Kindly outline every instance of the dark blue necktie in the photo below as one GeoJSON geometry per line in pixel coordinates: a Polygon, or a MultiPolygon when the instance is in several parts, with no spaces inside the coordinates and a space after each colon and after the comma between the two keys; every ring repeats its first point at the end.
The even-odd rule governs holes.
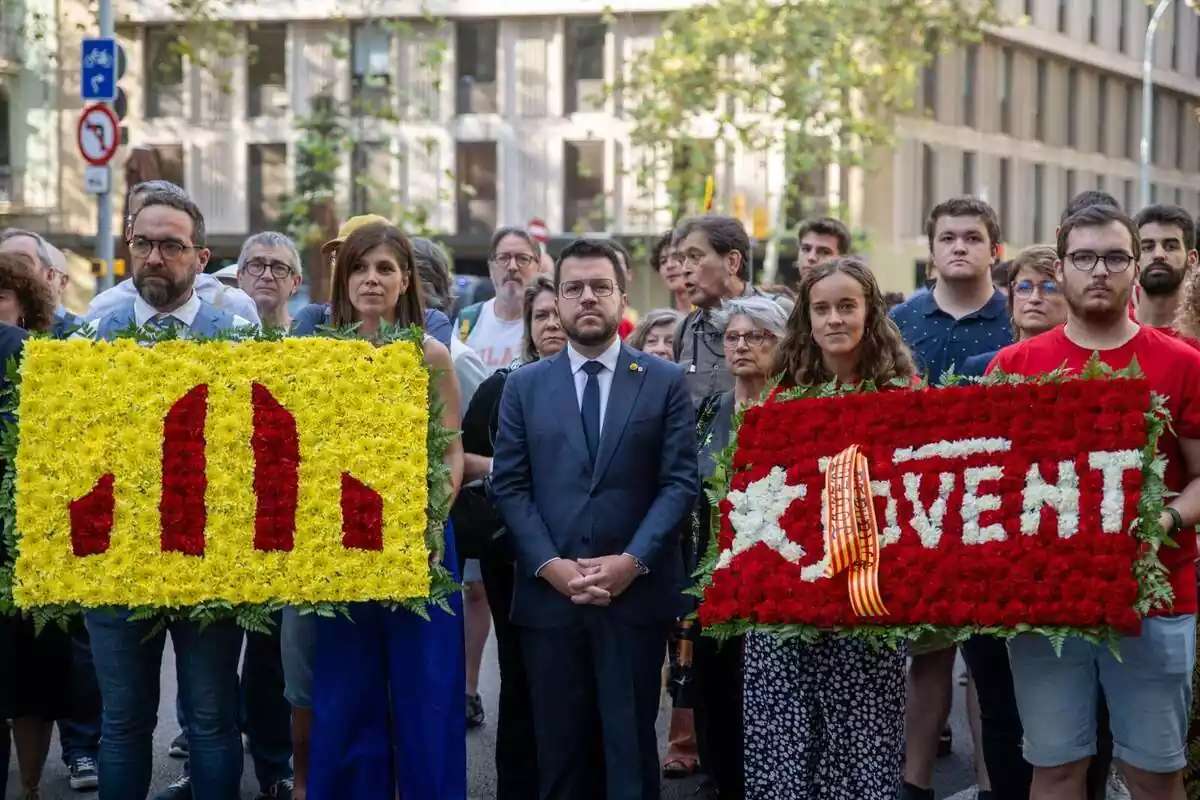
{"type": "Polygon", "coordinates": [[[581,413],[584,432],[589,454],[593,465],[596,459],[600,438],[601,421],[600,416],[600,390],[597,374],[604,369],[604,365],[597,361],[588,361],[581,367],[588,376],[584,390],[581,408],[581,413]]]}

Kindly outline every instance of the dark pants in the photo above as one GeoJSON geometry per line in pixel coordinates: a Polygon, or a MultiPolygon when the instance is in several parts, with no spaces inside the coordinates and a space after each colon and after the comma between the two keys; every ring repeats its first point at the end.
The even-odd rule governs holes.
{"type": "Polygon", "coordinates": [[[510,621],[514,582],[514,567],[504,559],[481,559],[481,572],[492,616],[498,656],[500,683],[496,732],[495,763],[497,778],[497,800],[535,800],[538,796],[538,767],[532,703],[528,677],[522,655],[518,630],[510,621]]]}
{"type": "Polygon", "coordinates": [[[71,659],[73,691],[77,699],[78,715],[57,721],[63,763],[69,766],[73,760],[84,757],[97,759],[100,744],[101,712],[100,688],[97,681],[88,632],[82,619],[77,619],[71,626],[71,659]]]}
{"type": "MultiPolygon", "coordinates": [[[[239,692],[239,719],[241,731],[246,735],[248,748],[254,765],[255,775],[263,791],[292,775],[291,706],[284,696],[284,677],[281,656],[281,614],[276,614],[270,635],[247,631],[239,692]]],[[[177,699],[176,714],[181,731],[187,736],[188,724],[181,704],[177,699]]]]}
{"type": "Polygon", "coordinates": [[[539,789],[541,800],[577,800],[591,796],[601,774],[606,784],[606,800],[659,800],[661,782],[655,726],[661,689],[661,675],[670,623],[636,626],[620,623],[605,608],[585,609],[580,622],[569,627],[545,629],[521,627],[520,638],[532,692],[536,740],[538,747],[539,789]],[[603,769],[597,772],[595,739],[597,725],[603,742],[603,769]]]}
{"type": "Polygon", "coordinates": [[[693,662],[693,675],[696,685],[695,726],[701,766],[716,785],[721,800],[741,800],[744,796],[743,698],[742,637],[723,642],[701,635],[695,643],[693,662]]]}
{"type": "Polygon", "coordinates": [[[12,748],[10,727],[7,719],[0,718],[0,798],[6,797],[7,778],[9,769],[10,753],[12,748]]]}
{"type": "MultiPolygon", "coordinates": [[[[976,636],[962,645],[962,652],[975,683],[980,707],[984,757],[995,800],[1028,800],[1034,769],[1024,759],[1022,753],[1023,729],[1017,708],[1006,641],[994,637],[976,636]]],[[[1096,800],[1105,800],[1108,771],[1112,762],[1113,745],[1106,704],[1102,695],[1098,708],[1097,733],[1097,753],[1090,763],[1087,780],[1088,796],[1096,800]]]]}

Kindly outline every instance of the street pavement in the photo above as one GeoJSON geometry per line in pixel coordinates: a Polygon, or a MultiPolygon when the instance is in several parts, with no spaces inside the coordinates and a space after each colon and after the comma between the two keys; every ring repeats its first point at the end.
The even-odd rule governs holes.
{"type": "MultiPolygon", "coordinates": [[[[495,782],[493,760],[495,729],[491,722],[495,719],[498,676],[493,645],[490,641],[481,678],[481,691],[490,723],[468,734],[468,752],[469,772],[468,800],[495,800],[495,782]]],[[[971,765],[970,736],[966,721],[961,687],[957,686],[951,723],[954,731],[954,754],[938,761],[935,783],[938,799],[967,800],[973,796],[974,777],[971,765]]],[[[178,775],[182,763],[167,756],[168,744],[178,732],[174,719],[175,677],[174,661],[168,637],[167,652],[164,656],[159,714],[160,723],[155,735],[155,765],[151,796],[165,787],[178,775]]],[[[67,772],[60,759],[60,753],[56,737],[43,781],[43,800],[94,800],[96,794],[75,792],[69,788],[67,772]]],[[[663,800],[681,800],[692,797],[698,785],[698,779],[664,782],[663,800]]],[[[251,761],[247,757],[242,790],[242,800],[253,800],[258,790],[251,761]]],[[[16,800],[20,794],[15,755],[11,761],[6,800],[16,800]]],[[[660,750],[665,753],[668,708],[664,708],[658,721],[660,750]]]]}

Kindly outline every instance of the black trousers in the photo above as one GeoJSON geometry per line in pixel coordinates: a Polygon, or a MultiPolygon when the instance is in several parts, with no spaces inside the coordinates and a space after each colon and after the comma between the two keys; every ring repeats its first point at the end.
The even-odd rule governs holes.
{"type": "MultiPolygon", "coordinates": [[[[1032,779],[1033,768],[1024,759],[1022,753],[1023,730],[1017,707],[1006,642],[995,637],[977,636],[962,644],[962,652],[975,683],[980,705],[984,757],[995,800],[1028,800],[1032,779]]],[[[1113,743],[1110,729],[1107,706],[1102,695],[1098,707],[1097,734],[1097,754],[1091,761],[1087,777],[1088,797],[1094,800],[1105,800],[1108,773],[1112,762],[1113,743]]]]}
{"type": "Polygon", "coordinates": [[[661,784],[655,725],[658,712],[663,661],[670,623],[639,625],[624,624],[604,608],[586,609],[570,626],[550,628],[521,627],[520,636],[531,684],[538,752],[540,800],[578,800],[594,796],[598,782],[604,781],[606,800],[659,800],[661,784]],[[602,744],[602,768],[597,769],[597,736],[602,744]]]}
{"type": "Polygon", "coordinates": [[[529,681],[522,655],[518,631],[510,621],[514,582],[514,566],[505,559],[482,559],[481,572],[492,617],[497,646],[500,686],[496,732],[495,763],[497,775],[497,800],[538,800],[538,764],[529,681]]]}
{"type": "Polygon", "coordinates": [[[744,778],[743,671],[742,653],[743,641],[741,637],[722,642],[701,635],[695,643],[692,674],[696,684],[694,714],[697,743],[701,767],[716,785],[721,800],[742,800],[745,794],[744,778]]]}

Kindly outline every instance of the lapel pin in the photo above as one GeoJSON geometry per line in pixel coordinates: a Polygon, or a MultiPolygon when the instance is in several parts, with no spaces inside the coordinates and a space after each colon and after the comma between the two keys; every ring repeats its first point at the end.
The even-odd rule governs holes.
{"type": "Polygon", "coordinates": [[[630,371],[639,373],[644,372],[644,367],[640,362],[634,361],[630,363],[629,368],[630,371]]]}

